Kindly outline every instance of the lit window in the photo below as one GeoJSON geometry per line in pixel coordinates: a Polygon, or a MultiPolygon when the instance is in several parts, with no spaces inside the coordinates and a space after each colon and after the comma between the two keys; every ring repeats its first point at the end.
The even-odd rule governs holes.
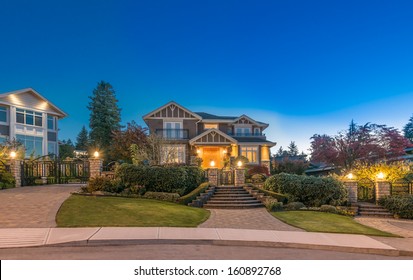
{"type": "Polygon", "coordinates": [[[218,129],[218,124],[204,124],[204,126],[205,130],[210,129],[218,129]]]}
{"type": "Polygon", "coordinates": [[[241,147],[241,155],[247,158],[248,158],[249,162],[252,163],[258,163],[258,147],[241,147]]]}
{"type": "Polygon", "coordinates": [[[1,106],[0,107],[0,122],[2,122],[6,123],[7,121],[7,111],[8,111],[7,107],[1,106]]]}

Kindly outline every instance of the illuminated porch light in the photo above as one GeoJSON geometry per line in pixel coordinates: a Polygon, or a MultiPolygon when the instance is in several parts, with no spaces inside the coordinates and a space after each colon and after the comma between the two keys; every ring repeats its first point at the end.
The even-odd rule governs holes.
{"type": "Polygon", "coordinates": [[[196,151],[197,154],[200,154],[201,152],[200,148],[199,150],[198,148],[196,151]]]}
{"type": "Polygon", "coordinates": [[[11,151],[10,153],[10,157],[13,159],[15,159],[17,154],[16,153],[15,151],[11,151]]]}
{"type": "Polygon", "coordinates": [[[215,167],[215,161],[213,160],[211,160],[210,165],[211,167],[215,167]]]}
{"type": "Polygon", "coordinates": [[[243,164],[242,161],[238,161],[237,164],[238,167],[241,168],[243,164]]]}
{"type": "Polygon", "coordinates": [[[377,175],[377,178],[381,180],[385,178],[385,176],[383,172],[379,172],[377,175]]]}
{"type": "Polygon", "coordinates": [[[99,157],[99,152],[97,151],[94,152],[94,157],[97,158],[99,157]]]}
{"type": "Polygon", "coordinates": [[[225,148],[223,151],[223,154],[227,154],[227,150],[225,148]]]}

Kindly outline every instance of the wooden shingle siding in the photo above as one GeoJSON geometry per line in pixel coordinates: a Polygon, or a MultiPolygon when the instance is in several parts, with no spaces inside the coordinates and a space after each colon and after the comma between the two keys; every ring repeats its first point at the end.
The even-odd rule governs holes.
{"type": "Polygon", "coordinates": [[[193,137],[197,136],[197,124],[196,120],[190,120],[184,119],[183,122],[183,127],[184,129],[188,129],[188,135],[189,139],[193,138],[193,137]]]}

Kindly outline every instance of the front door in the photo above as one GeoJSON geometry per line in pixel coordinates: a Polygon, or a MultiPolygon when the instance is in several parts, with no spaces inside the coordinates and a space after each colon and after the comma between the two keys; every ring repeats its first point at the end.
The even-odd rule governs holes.
{"type": "Polygon", "coordinates": [[[221,156],[219,147],[204,147],[203,149],[203,153],[202,157],[203,161],[202,163],[202,167],[206,169],[212,167],[211,164],[212,161],[214,161],[215,165],[214,167],[218,168],[222,168],[221,156]]]}

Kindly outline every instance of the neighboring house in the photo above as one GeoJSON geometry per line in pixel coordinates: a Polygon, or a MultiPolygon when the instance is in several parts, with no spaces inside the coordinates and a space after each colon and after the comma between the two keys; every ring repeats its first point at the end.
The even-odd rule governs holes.
{"type": "Polygon", "coordinates": [[[20,141],[26,147],[26,158],[32,155],[36,157],[51,154],[58,155],[58,120],[67,116],[67,114],[31,88],[24,89],[0,94],[0,143],[5,142],[7,139],[20,141]]]}
{"type": "Polygon", "coordinates": [[[237,116],[239,117],[219,116],[201,112],[193,112],[174,102],[169,103],[147,114],[143,118],[149,128],[150,133],[154,133],[167,140],[165,151],[173,151],[171,159],[162,161],[189,164],[193,164],[197,157],[202,159],[202,168],[210,168],[212,161],[217,168],[223,168],[226,162],[240,155],[244,156],[249,159],[249,164],[264,165],[269,168],[270,162],[270,148],[277,144],[267,140],[263,132],[268,126],[268,124],[257,121],[245,115],[237,116]]]}

